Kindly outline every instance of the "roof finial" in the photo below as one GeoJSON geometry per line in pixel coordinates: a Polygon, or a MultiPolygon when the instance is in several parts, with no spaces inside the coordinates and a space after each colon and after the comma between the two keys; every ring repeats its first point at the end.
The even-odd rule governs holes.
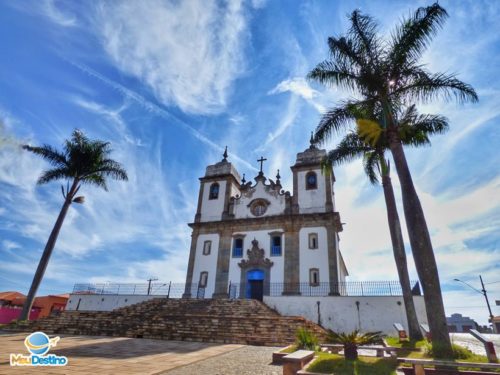
{"type": "Polygon", "coordinates": [[[225,150],[223,154],[223,160],[221,161],[225,161],[223,162],[227,161],[228,154],[227,151],[227,146],[225,146],[225,150]]]}
{"type": "Polygon", "coordinates": [[[245,177],[245,174],[243,174],[243,178],[242,178],[241,183],[243,186],[246,182],[245,177]]]}
{"type": "Polygon", "coordinates": [[[276,180],[277,178],[277,182],[278,184],[281,177],[279,173],[279,168],[277,171],[276,180]]]}
{"type": "Polygon", "coordinates": [[[314,140],[314,134],[313,136],[314,132],[312,131],[311,130],[310,145],[309,149],[311,150],[315,150],[316,148],[316,146],[314,140]]]}
{"type": "Polygon", "coordinates": [[[260,170],[259,174],[260,176],[263,175],[263,162],[267,160],[265,157],[264,159],[261,155],[261,158],[256,161],[260,163],[260,170]]]}

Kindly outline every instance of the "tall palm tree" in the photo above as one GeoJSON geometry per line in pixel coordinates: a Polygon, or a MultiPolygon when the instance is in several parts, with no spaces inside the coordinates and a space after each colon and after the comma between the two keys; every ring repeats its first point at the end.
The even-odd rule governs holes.
{"type": "Polygon", "coordinates": [[[319,141],[331,132],[344,129],[348,122],[348,108],[371,104],[383,113],[382,127],[394,160],[401,186],[403,205],[410,241],[418,275],[423,288],[428,320],[433,339],[442,349],[441,356],[451,356],[452,352],[446,321],[437,266],[431,241],[423,210],[414,186],[404,151],[395,114],[399,108],[419,102],[429,102],[440,96],[449,99],[453,96],[460,102],[478,101],[477,94],[471,86],[460,81],[453,75],[441,73],[431,73],[419,61],[432,38],[442,25],[448,15],[445,9],[436,3],[430,6],[418,8],[413,14],[403,20],[392,33],[388,40],[384,40],[378,33],[378,25],[371,17],[356,10],[350,16],[351,25],[346,35],[338,38],[330,37],[328,41],[331,58],[319,64],[309,73],[308,77],[321,83],[347,89],[362,97],[358,99],[352,99],[342,103],[325,114],[321,122],[325,124],[322,131],[316,132],[316,137],[319,141]]]}
{"type": "Polygon", "coordinates": [[[47,145],[41,147],[23,146],[25,150],[30,151],[48,161],[54,167],[43,172],[38,181],[38,185],[61,179],[68,180],[68,184],[65,189],[61,186],[64,203],[47,242],[33,279],[27,298],[24,304],[20,319],[24,320],[28,319],[36,293],[42,280],[64,220],[69,208],[72,203],[84,203],[84,196],[76,196],[82,184],[96,185],[107,191],[106,178],[110,177],[117,180],[128,180],[126,172],[119,163],[109,158],[111,152],[110,143],[97,140],[90,140],[80,131],[75,129],[70,140],[66,140],[62,152],[47,145]]]}
{"type": "MultiPolygon", "coordinates": [[[[363,156],[365,172],[372,184],[379,184],[377,173],[381,177],[387,213],[388,222],[395,261],[402,290],[409,331],[410,339],[419,340],[423,338],[420,330],[414,303],[408,269],[405,249],[395,197],[390,175],[390,163],[385,157],[385,152],[388,148],[386,139],[380,136],[380,132],[372,130],[381,127],[376,123],[380,120],[376,114],[352,112],[352,119],[357,121],[357,131],[348,133],[339,143],[336,148],[330,151],[323,162],[324,167],[328,168],[332,165],[338,165],[363,156]],[[373,134],[377,134],[376,139],[373,139],[373,134]],[[371,126],[371,131],[365,129],[371,126]]],[[[400,135],[405,145],[421,146],[430,144],[428,136],[446,131],[448,127],[447,120],[443,116],[418,115],[414,106],[409,106],[400,117],[400,135]]]]}

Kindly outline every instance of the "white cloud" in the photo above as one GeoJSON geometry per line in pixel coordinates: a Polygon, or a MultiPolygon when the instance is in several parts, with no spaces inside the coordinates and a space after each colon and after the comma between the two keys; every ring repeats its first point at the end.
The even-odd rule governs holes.
{"type": "Polygon", "coordinates": [[[78,25],[75,18],[65,14],[58,8],[55,0],[45,0],[41,5],[42,12],[52,21],[57,24],[64,27],[73,27],[78,25]]]}
{"type": "Polygon", "coordinates": [[[268,93],[269,95],[287,92],[290,92],[302,98],[312,105],[318,112],[322,113],[326,108],[316,100],[320,97],[321,93],[313,89],[304,78],[300,77],[296,77],[287,79],[281,82],[271,90],[268,93]]]}
{"type": "Polygon", "coordinates": [[[266,6],[267,2],[267,0],[251,0],[252,7],[256,9],[264,8],[266,6]]]}
{"type": "Polygon", "coordinates": [[[99,34],[106,51],[112,60],[121,70],[138,78],[150,86],[156,95],[162,102],[179,106],[185,112],[203,114],[220,112],[225,106],[230,89],[234,80],[244,69],[243,48],[246,26],[245,9],[241,1],[232,1],[221,7],[216,1],[197,0],[193,1],[169,2],[155,0],[147,2],[120,2],[100,4],[97,17],[99,34]]]}
{"type": "Polygon", "coordinates": [[[285,110],[284,116],[279,123],[276,129],[272,132],[268,133],[266,140],[263,145],[256,150],[260,152],[266,148],[270,144],[283,134],[289,128],[293,125],[299,113],[300,105],[297,96],[291,96],[288,102],[287,108],[285,110]]]}
{"type": "Polygon", "coordinates": [[[21,245],[16,242],[9,240],[3,240],[2,243],[3,248],[8,251],[10,250],[14,250],[22,248],[21,247],[21,245]]]}
{"type": "MultiPolygon", "coordinates": [[[[136,92],[129,89],[106,77],[87,66],[69,60],[65,60],[85,73],[93,77],[122,94],[126,98],[135,101],[148,111],[168,121],[170,125],[176,125],[185,130],[195,138],[201,142],[207,145],[211,148],[222,154],[224,148],[220,146],[192,126],[181,119],[140,95],[136,92]]],[[[246,161],[234,153],[230,153],[230,156],[237,160],[240,163],[252,169],[256,169],[246,161]]],[[[95,111],[95,105],[89,105],[91,110],[95,111]]]]}

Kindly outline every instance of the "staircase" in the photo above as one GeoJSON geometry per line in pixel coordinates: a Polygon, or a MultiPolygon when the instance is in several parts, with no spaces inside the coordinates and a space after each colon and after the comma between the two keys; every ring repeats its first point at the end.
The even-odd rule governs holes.
{"type": "Polygon", "coordinates": [[[296,330],[303,326],[316,334],[321,342],[326,336],[325,329],[301,317],[288,317],[282,316],[261,302],[248,299],[162,299],[158,298],[107,312],[73,311],[64,311],[61,315],[27,322],[21,322],[4,327],[3,330],[18,331],[40,331],[53,334],[94,335],[171,340],[193,341],[272,346],[283,346],[294,342],[296,330]]]}

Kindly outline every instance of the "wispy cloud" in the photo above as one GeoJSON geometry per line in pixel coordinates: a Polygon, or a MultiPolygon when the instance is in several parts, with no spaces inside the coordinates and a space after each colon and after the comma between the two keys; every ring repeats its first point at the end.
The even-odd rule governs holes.
{"type": "Polygon", "coordinates": [[[70,16],[64,13],[59,9],[55,0],[45,0],[40,4],[43,14],[46,16],[52,21],[57,24],[64,27],[72,27],[77,26],[77,22],[75,17],[70,16]]]}
{"type": "Polygon", "coordinates": [[[162,1],[101,3],[98,9],[96,27],[105,49],[114,63],[123,71],[138,78],[150,86],[161,102],[176,105],[186,112],[203,114],[220,112],[225,106],[233,81],[240,75],[244,68],[243,49],[246,39],[245,32],[246,28],[245,7],[241,1],[230,1],[223,5],[216,1],[197,0],[186,2],[166,2],[162,1]]]}
{"type": "MultiPolygon", "coordinates": [[[[87,66],[76,62],[65,59],[65,60],[85,73],[99,80],[120,93],[124,96],[135,101],[152,113],[167,120],[171,123],[181,127],[198,140],[218,151],[222,153],[224,148],[216,143],[184,121],[175,116],[158,105],[148,100],[134,91],[129,89],[118,83],[113,81],[87,66]]],[[[251,164],[231,151],[230,155],[241,164],[251,169],[256,169],[251,164]]]]}
{"type": "Polygon", "coordinates": [[[305,78],[300,77],[296,77],[287,79],[281,82],[271,90],[268,93],[269,95],[281,93],[290,92],[304,99],[316,109],[320,113],[324,112],[325,107],[316,100],[320,97],[321,93],[311,87],[308,83],[305,78]]]}

